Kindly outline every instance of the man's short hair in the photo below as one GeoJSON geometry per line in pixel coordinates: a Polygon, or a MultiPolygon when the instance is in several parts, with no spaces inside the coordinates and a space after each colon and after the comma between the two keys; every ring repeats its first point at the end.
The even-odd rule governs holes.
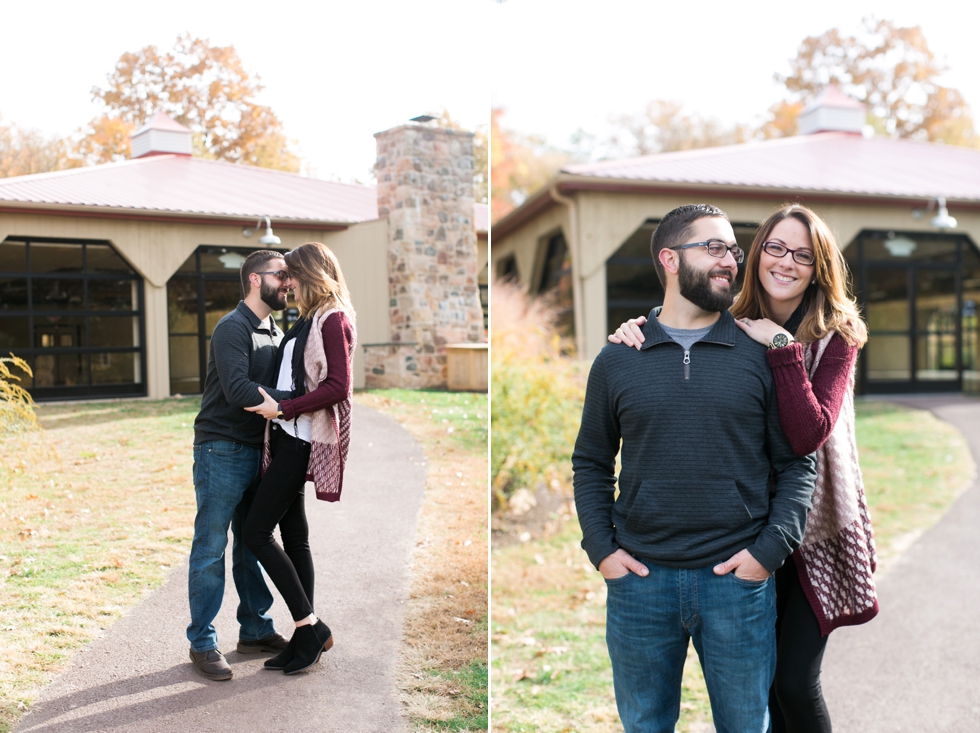
{"type": "Polygon", "coordinates": [[[249,279],[250,274],[266,270],[266,263],[275,258],[284,259],[283,253],[269,250],[258,250],[247,256],[240,269],[240,274],[243,299],[248,296],[251,287],[249,279]]]}
{"type": "Polygon", "coordinates": [[[659,279],[665,289],[667,284],[665,270],[659,259],[659,254],[662,249],[680,245],[690,236],[692,225],[701,218],[716,217],[729,221],[728,215],[717,207],[707,204],[686,204],[671,210],[660,222],[652,237],[651,244],[651,254],[659,279]]]}

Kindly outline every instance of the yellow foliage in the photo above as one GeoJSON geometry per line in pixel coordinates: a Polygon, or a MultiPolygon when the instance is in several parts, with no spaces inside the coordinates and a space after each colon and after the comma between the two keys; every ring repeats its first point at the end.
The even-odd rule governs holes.
{"type": "Polygon", "coordinates": [[[492,409],[491,424],[493,445],[491,467],[494,496],[498,507],[504,506],[509,495],[519,487],[533,487],[540,483],[566,479],[570,473],[570,458],[580,421],[584,391],[577,363],[562,355],[562,341],[556,330],[556,312],[541,300],[531,300],[522,289],[512,284],[497,282],[492,286],[491,309],[492,409]]]}
{"type": "Polygon", "coordinates": [[[13,365],[27,374],[33,376],[30,365],[23,359],[12,354],[10,357],[0,357],[0,422],[4,427],[5,431],[13,431],[18,429],[39,427],[35,413],[33,399],[26,389],[19,384],[20,378],[11,371],[8,364],[13,365]]]}
{"type": "Polygon", "coordinates": [[[160,109],[193,131],[195,155],[212,159],[295,172],[300,169],[300,160],[283,131],[282,123],[272,109],[255,101],[264,88],[258,76],[247,71],[233,46],[213,46],[208,39],[195,38],[186,33],[178,36],[172,49],[163,51],[152,45],[121,55],[107,79],[106,88],[97,87],[92,90],[93,98],[103,106],[104,116],[91,122],[80,148],[86,159],[116,159],[128,143],[128,137],[120,138],[118,132],[140,128],[160,109]]]}

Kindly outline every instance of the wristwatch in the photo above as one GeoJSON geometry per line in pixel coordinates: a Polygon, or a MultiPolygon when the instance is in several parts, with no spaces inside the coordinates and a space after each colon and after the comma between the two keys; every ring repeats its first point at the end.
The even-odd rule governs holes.
{"type": "Polygon", "coordinates": [[[785,347],[796,340],[784,333],[780,332],[780,333],[775,334],[768,346],[769,349],[777,349],[785,347]]]}
{"type": "Polygon", "coordinates": [[[283,412],[281,408],[281,403],[277,403],[277,413],[276,418],[281,420],[285,418],[284,417],[283,412]]]}

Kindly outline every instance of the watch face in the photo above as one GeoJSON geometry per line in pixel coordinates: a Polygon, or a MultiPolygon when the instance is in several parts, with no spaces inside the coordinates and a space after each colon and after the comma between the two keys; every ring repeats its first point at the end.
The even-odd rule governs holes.
{"type": "Polygon", "coordinates": [[[787,346],[789,342],[789,338],[783,333],[778,333],[773,337],[772,342],[772,346],[775,348],[781,348],[787,346]]]}

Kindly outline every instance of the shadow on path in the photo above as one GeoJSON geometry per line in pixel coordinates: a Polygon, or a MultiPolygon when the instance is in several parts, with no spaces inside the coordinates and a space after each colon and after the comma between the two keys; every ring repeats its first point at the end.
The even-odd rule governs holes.
{"type": "MultiPolygon", "coordinates": [[[[423,449],[392,418],[355,404],[351,446],[342,501],[330,504],[308,497],[307,506],[317,578],[315,607],[334,632],[336,644],[310,672],[290,677],[262,668],[269,655],[242,655],[235,651],[238,630],[235,615],[237,599],[231,577],[229,552],[224,603],[216,623],[220,645],[235,673],[231,681],[217,682],[204,679],[191,666],[184,630],[188,622],[186,562],[172,572],[167,582],[88,647],[77,654],[67,670],[58,676],[15,730],[19,733],[122,731],[137,733],[167,731],[289,731],[293,733],[408,731],[396,690],[395,675],[409,567],[426,475],[423,449]]],[[[284,602],[277,596],[272,611],[277,629],[288,638],[293,626],[284,602]]]]}

